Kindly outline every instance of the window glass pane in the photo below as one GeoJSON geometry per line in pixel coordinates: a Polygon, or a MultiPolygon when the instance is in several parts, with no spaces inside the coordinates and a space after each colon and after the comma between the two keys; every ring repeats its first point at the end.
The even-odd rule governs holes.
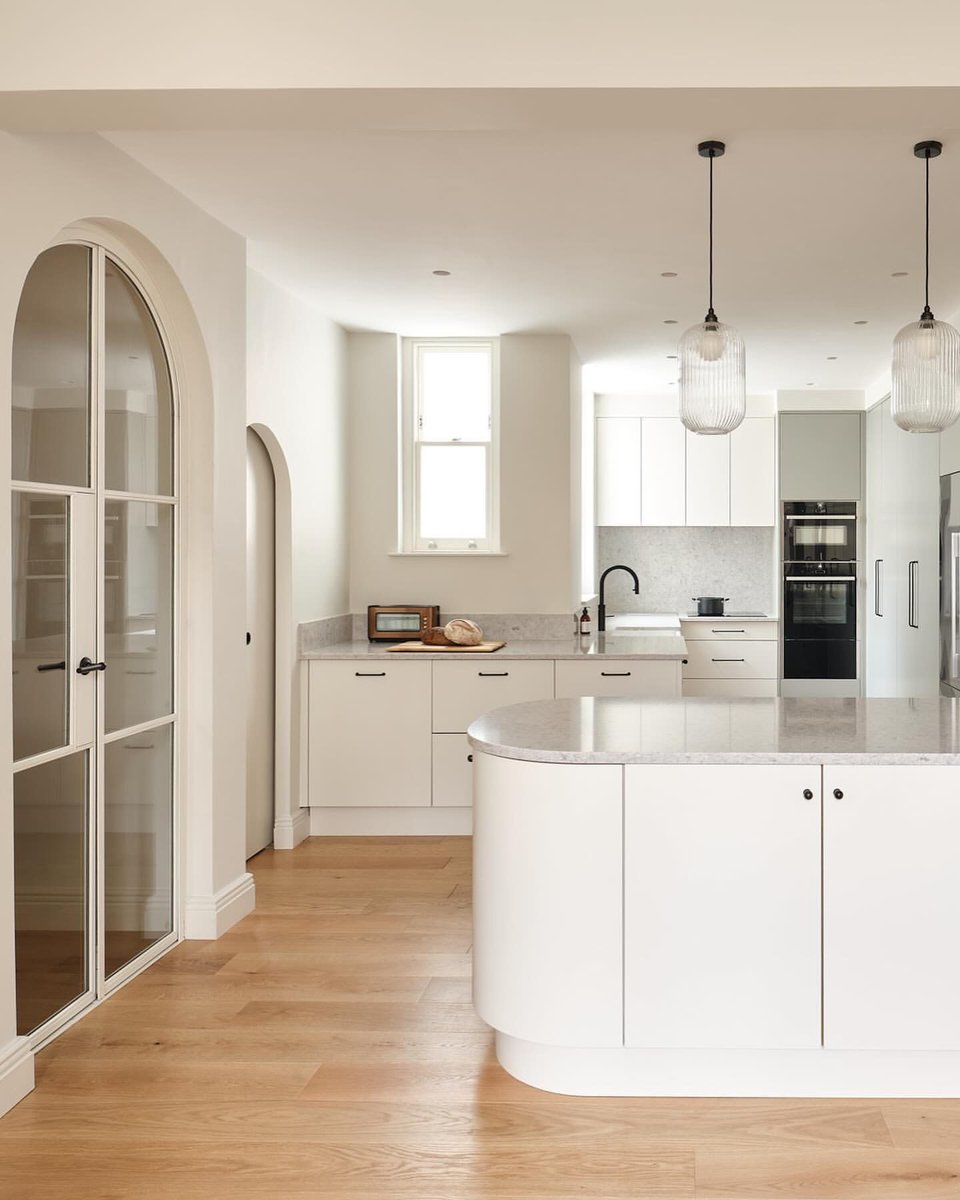
{"type": "Polygon", "coordinates": [[[110,259],[105,266],[105,382],[106,392],[105,481],[107,489],[154,495],[172,495],[172,393],[169,369],[156,325],[136,286],[110,259]]]}
{"type": "Polygon", "coordinates": [[[105,547],[104,608],[107,670],[103,676],[107,732],[116,731],[172,712],[172,643],[173,583],[172,560],[173,507],[166,504],[113,500],[105,503],[105,547]]]}
{"type": "Polygon", "coordinates": [[[14,759],[20,759],[66,745],[69,681],[66,665],[71,657],[68,636],[69,600],[68,561],[69,527],[67,497],[14,492],[12,496],[13,741],[14,759]]]}
{"type": "Polygon", "coordinates": [[[168,725],[108,744],[105,749],[105,847],[104,870],[105,908],[105,966],[107,977],[172,930],[172,726],[168,725]]]}
{"type": "Polygon", "coordinates": [[[12,360],[12,478],[25,481],[80,486],[89,486],[90,386],[89,343],[90,309],[90,249],[75,244],[50,248],[38,257],[26,278],[16,318],[12,360]]]}
{"type": "Polygon", "coordinates": [[[74,754],[14,774],[14,852],[17,1030],[20,1035],[30,1033],[87,990],[87,911],[88,770],[86,752],[74,754]]]}
{"type": "Polygon", "coordinates": [[[491,355],[488,347],[465,350],[447,350],[422,347],[419,352],[418,390],[420,407],[420,439],[426,442],[455,440],[469,442],[490,440],[491,388],[491,355]]]}
{"type": "Polygon", "coordinates": [[[419,537],[429,539],[481,539],[486,537],[486,446],[420,446],[419,499],[419,537]]]}

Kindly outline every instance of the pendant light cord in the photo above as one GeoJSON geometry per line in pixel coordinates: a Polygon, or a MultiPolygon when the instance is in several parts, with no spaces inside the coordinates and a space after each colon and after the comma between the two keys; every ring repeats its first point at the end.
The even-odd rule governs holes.
{"type": "Polygon", "coordinates": [[[714,252],[714,156],[712,152],[709,157],[709,221],[708,225],[709,231],[709,299],[707,321],[717,321],[713,306],[714,252]]]}
{"type": "Polygon", "coordinates": [[[925,305],[924,314],[930,314],[929,301],[930,223],[930,153],[927,149],[925,156],[925,305]]]}

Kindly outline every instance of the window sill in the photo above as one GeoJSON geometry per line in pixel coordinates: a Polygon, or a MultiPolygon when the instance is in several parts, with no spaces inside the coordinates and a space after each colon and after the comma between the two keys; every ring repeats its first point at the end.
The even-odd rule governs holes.
{"type": "Polygon", "coordinates": [[[389,557],[418,557],[431,558],[454,557],[474,558],[505,557],[509,556],[508,552],[500,551],[483,551],[479,550],[467,551],[456,551],[429,550],[425,551],[401,551],[389,552],[389,557]]]}

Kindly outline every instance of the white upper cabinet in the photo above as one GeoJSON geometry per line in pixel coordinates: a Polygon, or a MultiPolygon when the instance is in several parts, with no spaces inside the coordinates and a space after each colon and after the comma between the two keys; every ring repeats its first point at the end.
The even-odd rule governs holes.
{"type": "Polygon", "coordinates": [[[596,422],[596,500],[597,524],[603,526],[628,526],[641,524],[641,471],[642,421],[639,417],[601,417],[596,422]]]}
{"type": "Polygon", "coordinates": [[[775,459],[776,448],[774,419],[770,417],[746,418],[730,435],[730,526],[773,526],[776,522],[775,459]]]}
{"type": "Polygon", "coordinates": [[[708,436],[689,433],[676,417],[605,416],[597,418],[596,439],[597,525],[645,526],[772,526],[776,524],[775,463],[776,455],[775,425],[772,417],[747,418],[731,435],[708,436]]]}
{"type": "Polygon", "coordinates": [[[686,431],[686,525],[691,526],[726,526],[730,524],[730,437],[722,435],[710,436],[686,431]]]}
{"type": "Polygon", "coordinates": [[[679,526],[685,523],[684,466],[685,454],[684,426],[676,418],[642,418],[643,436],[641,466],[642,524],[656,526],[679,526]]]}

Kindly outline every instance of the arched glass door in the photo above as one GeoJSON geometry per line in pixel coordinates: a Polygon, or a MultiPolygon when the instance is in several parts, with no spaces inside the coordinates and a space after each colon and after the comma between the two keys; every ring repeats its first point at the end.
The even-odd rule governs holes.
{"type": "Polygon", "coordinates": [[[173,386],[158,322],[134,280],[102,248],[70,243],[54,246],[37,259],[25,283],[16,323],[13,359],[12,464],[13,683],[16,931],[18,1031],[40,1041],[175,941],[174,848],[176,466],[173,386]]]}

